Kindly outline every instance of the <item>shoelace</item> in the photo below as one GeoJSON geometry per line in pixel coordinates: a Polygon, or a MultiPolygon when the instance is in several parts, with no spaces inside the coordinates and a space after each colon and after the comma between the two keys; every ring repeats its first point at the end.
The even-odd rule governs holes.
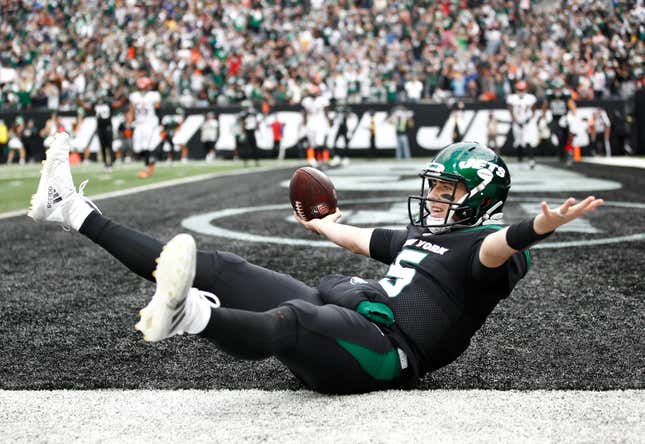
{"type": "Polygon", "coordinates": [[[201,290],[197,290],[199,296],[205,299],[210,303],[213,308],[218,308],[222,305],[221,304],[219,299],[215,294],[201,290]]]}
{"type": "MultiPolygon", "coordinates": [[[[84,196],[84,190],[86,186],[89,182],[89,179],[86,179],[80,183],[78,189],[78,195],[96,211],[100,214],[102,214],[102,213],[98,207],[89,199],[84,196]]],[[[70,226],[66,224],[61,225],[64,231],[71,231],[71,226],[70,226]]]]}

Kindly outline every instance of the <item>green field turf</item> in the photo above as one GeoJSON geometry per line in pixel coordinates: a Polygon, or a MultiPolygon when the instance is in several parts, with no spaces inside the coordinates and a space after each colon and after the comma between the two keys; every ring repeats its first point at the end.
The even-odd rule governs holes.
{"type": "MultiPolygon", "coordinates": [[[[78,165],[72,167],[72,173],[77,185],[86,178],[90,180],[85,191],[85,195],[93,195],[132,188],[145,185],[200,175],[215,174],[244,168],[243,163],[238,161],[228,161],[224,160],[211,163],[201,162],[192,162],[185,164],[173,164],[159,163],[156,168],[155,174],[145,180],[137,176],[142,167],[142,163],[117,164],[111,174],[105,171],[102,164],[78,165]]],[[[12,165],[0,165],[0,213],[19,210],[28,208],[31,196],[37,188],[41,164],[29,164],[24,166],[12,165]]],[[[278,162],[273,160],[264,160],[260,166],[278,166],[278,162]]]]}

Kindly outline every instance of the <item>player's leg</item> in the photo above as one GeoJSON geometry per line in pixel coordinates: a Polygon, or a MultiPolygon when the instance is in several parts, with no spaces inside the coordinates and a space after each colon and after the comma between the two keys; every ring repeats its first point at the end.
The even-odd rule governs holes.
{"type": "Polygon", "coordinates": [[[297,300],[288,302],[281,306],[263,313],[253,313],[245,311],[220,308],[212,308],[209,320],[201,335],[217,345],[221,350],[243,359],[262,359],[274,356],[289,368],[308,388],[325,393],[357,393],[394,387],[401,379],[401,362],[398,349],[380,329],[361,315],[351,310],[334,305],[319,306],[297,300]]]}
{"type": "Polygon", "coordinates": [[[315,150],[316,145],[317,133],[316,129],[309,123],[306,129],[306,137],[308,144],[306,152],[306,157],[307,161],[312,167],[316,167],[318,165],[316,149],[315,150]]]}
{"type": "Polygon", "coordinates": [[[196,269],[194,240],[188,235],[178,235],[169,242],[161,254],[156,272],[157,289],[150,303],[140,312],[141,319],[136,326],[148,341],[157,341],[182,333],[200,334],[213,342],[221,349],[239,358],[256,360],[275,356],[310,388],[327,393],[356,393],[392,387],[400,381],[402,364],[398,349],[378,327],[354,311],[334,305],[314,305],[302,300],[289,301],[280,306],[261,313],[218,307],[215,300],[190,288],[196,269]]]}
{"type": "Polygon", "coordinates": [[[109,128],[106,133],[105,135],[106,143],[106,153],[109,157],[109,163],[110,169],[116,161],[115,157],[115,153],[113,149],[114,140],[113,133],[111,128],[109,128]]]}
{"type": "Polygon", "coordinates": [[[526,147],[528,155],[529,161],[529,168],[534,169],[536,164],[535,157],[535,147],[527,143],[526,147]]]}
{"type": "Polygon", "coordinates": [[[110,170],[112,167],[114,159],[113,160],[114,155],[112,149],[112,138],[111,129],[98,131],[98,137],[100,145],[101,152],[104,162],[106,169],[110,170]]]}
{"type": "MultiPolygon", "coordinates": [[[[196,274],[192,286],[216,294],[224,306],[256,311],[263,311],[275,307],[288,299],[303,298],[313,303],[320,303],[317,290],[285,274],[276,272],[253,264],[232,253],[221,251],[198,251],[197,256],[196,274]]],[[[114,222],[97,212],[92,212],[78,230],[103,248],[132,271],[143,278],[154,281],[155,260],[162,250],[163,243],[147,235],[114,222]]]]}
{"type": "Polygon", "coordinates": [[[249,141],[253,158],[256,166],[259,166],[259,150],[255,133],[255,131],[251,131],[249,134],[249,141]]]}
{"type": "MultiPolygon", "coordinates": [[[[67,134],[57,135],[48,151],[40,182],[28,214],[36,221],[58,222],[80,232],[102,247],[132,271],[146,279],[154,281],[155,259],[160,255],[163,245],[160,241],[114,222],[103,216],[75,191],[68,160],[69,150],[69,138],[67,134]]],[[[303,298],[313,303],[321,303],[317,290],[289,276],[254,265],[229,252],[198,252],[194,287],[218,294],[225,306],[257,311],[262,311],[272,308],[289,299],[303,298]]]]}
{"type": "Polygon", "coordinates": [[[132,152],[138,156],[141,156],[144,162],[144,171],[147,166],[147,162],[148,158],[144,144],[145,129],[141,125],[137,125],[133,130],[131,139],[132,145],[132,152]]]}
{"type": "Polygon", "coordinates": [[[403,158],[403,149],[402,138],[400,134],[397,134],[397,142],[395,154],[395,160],[399,160],[403,158]]]}
{"type": "Polygon", "coordinates": [[[134,151],[142,154],[144,158],[144,169],[139,172],[139,177],[145,178],[151,175],[154,171],[156,160],[154,150],[155,146],[152,144],[154,127],[149,124],[140,124],[135,128],[133,136],[134,151]]]}
{"type": "Polygon", "coordinates": [[[411,158],[411,154],[409,140],[409,139],[406,133],[402,136],[403,144],[403,158],[405,159],[409,159],[411,158]]]}
{"type": "Polygon", "coordinates": [[[513,126],[514,146],[517,152],[518,162],[521,163],[523,162],[524,152],[522,127],[514,122],[513,126]]]}
{"type": "Polygon", "coordinates": [[[160,159],[162,155],[161,151],[162,149],[160,136],[158,138],[159,128],[156,124],[150,124],[145,126],[147,130],[146,139],[146,148],[150,153],[150,157],[149,157],[147,174],[148,176],[153,174],[155,170],[156,162],[160,159]]]}

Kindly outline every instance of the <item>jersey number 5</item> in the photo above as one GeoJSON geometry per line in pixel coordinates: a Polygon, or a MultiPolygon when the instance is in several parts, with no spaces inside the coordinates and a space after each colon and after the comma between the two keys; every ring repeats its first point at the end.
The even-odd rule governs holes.
{"type": "Polygon", "coordinates": [[[418,265],[429,253],[407,249],[403,249],[397,256],[396,260],[389,268],[385,277],[378,282],[385,290],[390,298],[397,297],[400,293],[412,280],[416,272],[416,268],[405,267],[401,265],[404,262],[410,264],[418,265]]]}

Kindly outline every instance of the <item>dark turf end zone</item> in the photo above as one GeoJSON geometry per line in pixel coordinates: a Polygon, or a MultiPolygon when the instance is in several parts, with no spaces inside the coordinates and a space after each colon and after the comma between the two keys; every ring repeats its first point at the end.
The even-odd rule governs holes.
{"type": "MultiPolygon", "coordinates": [[[[241,362],[219,352],[206,342],[190,337],[179,337],[152,345],[145,344],[133,327],[138,318],[138,310],[146,304],[154,289],[153,284],[139,279],[87,239],[52,226],[38,226],[25,216],[0,221],[0,304],[0,389],[190,388],[232,388],[296,389],[302,386],[275,361],[241,362]]],[[[502,303],[457,362],[425,378],[418,388],[545,389],[613,389],[644,388],[643,326],[645,322],[644,241],[628,243],[533,252],[533,268],[507,301],[502,303]]],[[[180,220],[188,214],[256,204],[288,203],[288,190],[277,187],[277,181],[289,179],[292,169],[236,177],[228,177],[103,201],[99,204],[104,213],[118,221],[167,240],[181,230],[180,220]]],[[[337,250],[286,247],[233,241],[197,235],[199,249],[218,248],[235,252],[259,264],[289,273],[309,283],[316,283],[318,277],[334,271],[376,278],[385,268],[372,261],[337,250]]],[[[623,190],[598,193],[607,200],[644,202],[645,174],[643,170],[580,164],[574,168],[589,175],[621,181],[623,190]]],[[[261,225],[261,217],[239,221],[239,227],[261,225]]],[[[357,192],[341,194],[341,200],[371,196],[357,192]]],[[[298,227],[284,223],[285,234],[298,227]]],[[[563,194],[549,194],[554,197],[568,197],[563,194]]],[[[618,223],[630,224],[628,217],[618,223]]]]}

